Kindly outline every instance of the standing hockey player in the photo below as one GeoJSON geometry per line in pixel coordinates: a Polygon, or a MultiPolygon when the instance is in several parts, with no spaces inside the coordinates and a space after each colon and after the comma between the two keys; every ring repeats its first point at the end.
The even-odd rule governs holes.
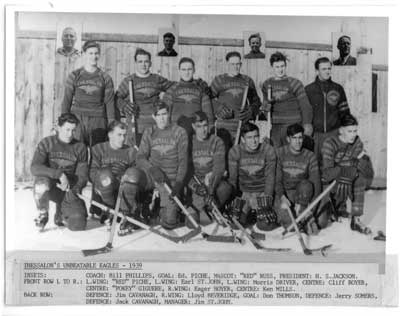
{"type": "Polygon", "coordinates": [[[228,66],[228,72],[224,74],[215,77],[211,84],[211,91],[214,98],[213,103],[214,112],[216,117],[216,125],[218,130],[218,134],[223,140],[228,150],[232,145],[239,125],[238,123],[240,119],[243,123],[255,118],[261,103],[256,90],[254,82],[251,78],[240,73],[242,63],[240,53],[234,51],[228,53],[225,58],[228,66]],[[247,85],[248,91],[247,95],[248,105],[241,109],[243,94],[247,85]]]}
{"type": "Polygon", "coordinates": [[[358,121],[351,115],[349,114],[342,117],[338,135],[331,136],[325,140],[322,146],[322,181],[326,183],[336,180],[337,184],[334,190],[333,201],[338,213],[347,218],[346,205],[347,198],[352,201],[351,210],[351,229],[367,235],[372,231],[359,219],[363,214],[365,189],[371,184],[374,174],[371,162],[368,156],[365,154],[362,142],[358,136],[358,121]]]}
{"type": "Polygon", "coordinates": [[[331,73],[332,65],[329,59],[325,57],[320,57],[315,62],[315,68],[317,75],[315,81],[305,87],[306,94],[313,109],[313,111],[314,145],[315,143],[314,152],[320,161],[320,153],[322,144],[325,139],[330,136],[336,134],[340,124],[340,119],[345,115],[350,113],[346,95],[342,86],[331,79],[331,73]]]}
{"type": "Polygon", "coordinates": [[[82,48],[83,52],[84,66],[72,72],[66,80],[64,97],[62,103],[62,113],[72,113],[76,115],[81,123],[77,126],[76,133],[76,138],[90,147],[100,142],[104,142],[106,139],[108,123],[115,119],[114,88],[112,78],[98,67],[98,62],[100,54],[100,45],[94,41],[86,41],[82,48]]]}
{"type": "Polygon", "coordinates": [[[207,95],[205,91],[193,78],[195,70],[195,63],[191,58],[183,57],[179,62],[179,67],[180,81],[173,84],[166,92],[163,98],[163,101],[168,104],[171,114],[171,121],[186,129],[190,138],[192,134],[192,116],[195,111],[204,111],[207,115],[210,124],[214,123],[214,117],[209,96],[207,95]]]}
{"type": "MultiPolygon", "coordinates": [[[[303,147],[303,140],[304,128],[299,124],[294,124],[287,127],[287,140],[288,144],[277,149],[277,162],[275,192],[275,204],[280,224],[285,227],[291,225],[291,220],[286,211],[294,206],[294,210],[298,211],[298,215],[305,209],[312,199],[319,195],[321,191],[320,177],[318,163],[315,154],[303,147]]],[[[307,227],[307,233],[317,233],[317,227],[314,221],[309,221],[307,227]]]]}
{"type": "MultiPolygon", "coordinates": [[[[135,61],[135,73],[130,75],[123,79],[116,93],[117,105],[122,114],[126,117],[135,116],[137,120],[138,128],[137,133],[141,135],[146,128],[152,126],[154,122],[152,118],[152,108],[155,101],[158,100],[161,92],[165,92],[174,83],[161,76],[150,72],[151,64],[151,54],[143,49],[138,48],[135,53],[134,57],[135,61]],[[133,83],[133,104],[129,100],[129,86],[131,80],[133,83]]],[[[128,145],[133,145],[137,143],[133,139],[134,136],[132,130],[128,129],[127,140],[128,145]]],[[[136,136],[135,136],[139,144],[140,136],[136,136]]]]}
{"type": "Polygon", "coordinates": [[[297,79],[286,75],[287,63],[287,57],[278,51],[270,56],[270,64],[273,69],[274,77],[269,78],[263,83],[262,90],[264,99],[263,102],[262,110],[266,112],[271,112],[272,127],[271,130],[271,140],[276,148],[286,144],[286,135],[287,127],[292,124],[298,123],[303,125],[305,135],[311,136],[313,131],[312,124],[312,108],[309,102],[302,83],[297,79]]]}
{"type": "Polygon", "coordinates": [[[81,192],[82,188],[86,185],[88,177],[87,150],[84,144],[77,141],[73,136],[75,130],[79,123],[79,121],[76,116],[70,113],[64,113],[58,119],[57,134],[46,137],[38,144],[31,165],[31,172],[34,177],[34,187],[33,192],[35,201],[39,214],[35,221],[38,228],[43,229],[48,222],[49,214],[49,200],[56,202],[56,212],[54,218],[54,223],[58,226],[64,226],[64,222],[69,229],[75,231],[86,229],[87,215],[85,204],[78,198],[76,194],[81,192]]]}
{"type": "Polygon", "coordinates": [[[172,195],[181,198],[183,188],[185,184],[184,182],[188,167],[188,137],[186,132],[182,127],[170,123],[169,110],[168,105],[158,99],[154,105],[153,116],[156,126],[146,129],[142,138],[137,157],[137,166],[144,171],[146,175],[146,189],[151,190],[157,187],[160,194],[161,203],[160,216],[160,224],[166,229],[174,229],[179,225],[180,214],[179,208],[172,199],[168,198],[168,193],[162,184],[165,183],[172,188],[172,195]]]}
{"type": "Polygon", "coordinates": [[[223,208],[232,194],[232,188],[227,182],[223,180],[224,173],[226,169],[225,160],[225,147],[223,142],[219,137],[209,133],[209,127],[208,118],[205,112],[198,111],[194,113],[192,118],[194,134],[192,142],[192,157],[194,169],[193,172],[199,183],[194,178],[190,181],[189,186],[192,192],[192,205],[196,213],[191,215],[203,225],[209,224],[210,220],[205,216],[204,209],[211,207],[211,201],[216,203],[217,206],[223,208]]]}
{"type": "MultiPolygon", "coordinates": [[[[276,163],[276,156],[274,148],[266,142],[259,143],[259,130],[257,126],[248,122],[243,125],[241,132],[241,143],[231,148],[229,152],[229,182],[235,188],[236,196],[241,194],[241,200],[246,202],[242,209],[235,209],[240,214],[232,214],[238,217],[240,222],[244,225],[251,210],[257,210],[257,220],[256,227],[261,230],[268,231],[277,227],[277,216],[273,208],[273,197],[275,181],[276,163]]],[[[235,201],[232,204],[240,204],[235,201]]]]}
{"type": "MultiPolygon", "coordinates": [[[[93,199],[110,207],[113,208],[115,204],[122,177],[124,177],[122,192],[122,197],[120,209],[122,213],[136,219],[147,220],[140,218],[143,214],[141,206],[139,208],[138,194],[140,187],[139,179],[140,171],[134,168],[136,159],[136,148],[124,144],[128,127],[124,123],[117,121],[112,121],[108,127],[108,142],[100,143],[93,147],[90,169],[90,179],[94,186],[94,194],[93,199]]],[[[127,221],[123,221],[120,226],[119,234],[124,235],[132,230],[135,227],[127,221]]],[[[92,213],[101,214],[96,207],[92,206],[92,213]]],[[[105,220],[104,216],[101,221],[105,220]]]]}

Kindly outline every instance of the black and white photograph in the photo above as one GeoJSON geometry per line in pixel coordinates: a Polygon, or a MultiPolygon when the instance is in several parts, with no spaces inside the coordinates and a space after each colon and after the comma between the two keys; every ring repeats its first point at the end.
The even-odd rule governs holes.
{"type": "MultiPolygon", "coordinates": [[[[385,265],[387,162],[388,132],[388,17],[304,16],[284,16],[286,23],[280,23],[282,16],[264,15],[179,14],[54,12],[15,12],[15,94],[7,126],[12,130],[11,147],[13,154],[14,177],[5,179],[14,188],[6,211],[5,234],[5,252],[13,258],[54,258],[84,262],[88,260],[118,260],[140,256],[168,261],[282,262],[363,263],[385,265]],[[355,53],[361,38],[369,53],[355,53]],[[251,64],[252,59],[261,60],[255,65],[251,64]]],[[[24,304],[22,297],[11,304],[24,304]]],[[[259,305],[270,305],[267,301],[257,301],[259,305]]],[[[342,304],[332,299],[332,305],[342,304]]]]}

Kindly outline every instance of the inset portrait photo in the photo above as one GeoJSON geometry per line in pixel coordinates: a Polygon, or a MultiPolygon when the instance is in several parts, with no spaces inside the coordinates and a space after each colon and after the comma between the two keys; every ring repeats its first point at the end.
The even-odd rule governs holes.
{"type": "Polygon", "coordinates": [[[244,58],[247,59],[264,59],[265,57],[265,34],[264,32],[250,31],[244,31],[243,33],[244,45],[244,58]]]}
{"type": "Polygon", "coordinates": [[[177,50],[176,52],[175,47],[178,47],[178,36],[176,30],[172,28],[160,28],[159,31],[158,49],[159,51],[157,55],[157,56],[164,57],[177,57],[178,55],[177,50]]]}
{"type": "Polygon", "coordinates": [[[80,49],[82,45],[81,43],[82,25],[81,23],[68,23],[67,21],[62,23],[57,23],[57,40],[56,53],[63,56],[68,57],[80,57],[80,49]]]}
{"type": "Polygon", "coordinates": [[[358,36],[354,33],[349,33],[337,32],[332,34],[332,60],[334,66],[357,66],[357,61],[356,54],[358,43],[358,36]]]}

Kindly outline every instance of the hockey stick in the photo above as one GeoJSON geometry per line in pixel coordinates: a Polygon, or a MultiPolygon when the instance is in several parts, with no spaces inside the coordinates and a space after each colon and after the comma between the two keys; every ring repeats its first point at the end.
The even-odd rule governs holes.
{"type": "MultiPolygon", "coordinates": [[[[208,241],[223,242],[232,242],[232,237],[230,236],[220,236],[210,235],[202,231],[201,227],[194,219],[182,203],[176,196],[172,196],[172,197],[175,202],[179,207],[195,228],[195,230],[201,233],[202,237],[208,241]]],[[[167,191],[170,196],[172,192],[172,191],[168,184],[164,182],[164,186],[167,191]]]]}
{"type": "Polygon", "coordinates": [[[262,246],[257,240],[252,237],[240,223],[235,217],[231,216],[231,219],[235,225],[239,228],[239,230],[243,232],[245,236],[246,236],[256,249],[261,250],[263,250],[269,252],[284,252],[292,250],[289,248],[270,248],[262,246]]]}
{"type": "MultiPolygon", "coordinates": [[[[172,236],[159,231],[150,226],[143,223],[128,216],[125,216],[118,213],[117,216],[123,218],[124,218],[129,222],[138,226],[142,228],[158,235],[175,243],[180,243],[180,242],[184,243],[198,234],[199,233],[194,233],[194,231],[192,231],[182,236],[172,236]]],[[[98,207],[106,212],[109,212],[114,215],[116,214],[115,210],[107,206],[96,201],[92,201],[92,204],[98,207]]],[[[86,197],[78,193],[78,197],[85,201],[89,201],[90,200],[86,197]]]]}
{"type": "MultiPolygon", "coordinates": [[[[114,216],[111,228],[109,239],[107,244],[103,247],[96,249],[90,249],[82,250],[83,255],[86,256],[91,256],[110,252],[113,247],[112,244],[114,237],[117,222],[118,214],[122,197],[122,186],[123,182],[121,182],[119,189],[116,203],[115,208],[115,216],[114,216]]],[[[78,197],[80,197],[80,194],[78,194],[78,197]]]]}
{"type": "MultiPolygon", "coordinates": [[[[299,223],[302,219],[309,215],[314,207],[318,204],[320,200],[321,200],[332,190],[336,183],[335,179],[328,187],[315,198],[299,216],[295,219],[295,223],[299,223]]],[[[294,228],[294,223],[293,223],[288,227],[283,229],[282,235],[284,235],[292,229],[294,228]]]]}
{"type": "MultiPolygon", "coordinates": [[[[229,227],[230,231],[232,235],[232,242],[237,242],[242,243],[242,239],[238,237],[232,228],[228,221],[221,213],[214,201],[211,201],[212,210],[211,211],[212,217],[216,220],[217,224],[222,226],[223,227],[229,227]]],[[[204,185],[199,178],[195,175],[193,175],[194,180],[200,185],[205,187],[205,183],[204,185]]]]}
{"type": "MultiPolygon", "coordinates": [[[[132,142],[133,147],[137,148],[136,139],[136,132],[137,130],[136,125],[136,121],[134,113],[132,116],[131,114],[130,120],[128,117],[128,128],[132,129],[131,130],[133,135],[132,142]]],[[[133,79],[129,80],[129,95],[130,103],[134,104],[134,94],[133,79]]]]}
{"type": "Polygon", "coordinates": [[[290,208],[286,208],[290,217],[296,232],[296,234],[300,243],[304,254],[307,255],[312,255],[313,252],[321,252],[322,256],[326,256],[326,250],[333,246],[332,245],[332,244],[324,246],[320,248],[314,249],[310,249],[306,246],[303,238],[296,222],[296,220],[294,217],[290,208]]]}
{"type": "MultiPolygon", "coordinates": [[[[241,119],[240,121],[239,119],[238,126],[236,133],[234,145],[238,145],[239,143],[240,135],[242,124],[243,123],[241,119]]],[[[249,88],[247,84],[244,90],[242,102],[241,106],[240,111],[244,111],[243,110],[246,104],[248,91],[249,88]]]]}

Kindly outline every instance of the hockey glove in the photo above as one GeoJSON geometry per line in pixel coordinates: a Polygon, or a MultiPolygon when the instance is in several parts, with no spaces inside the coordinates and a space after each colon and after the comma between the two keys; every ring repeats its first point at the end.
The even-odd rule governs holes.
{"type": "Polygon", "coordinates": [[[304,131],[304,135],[311,136],[312,136],[313,132],[313,128],[312,124],[305,124],[303,125],[304,131]]]}
{"type": "Polygon", "coordinates": [[[212,96],[212,92],[206,81],[205,81],[200,78],[196,79],[194,81],[202,90],[203,91],[211,98],[212,96]]]}
{"type": "Polygon", "coordinates": [[[356,167],[341,167],[341,168],[337,181],[336,191],[335,195],[335,199],[337,202],[341,202],[346,201],[347,197],[349,197],[352,201],[353,197],[353,183],[355,179],[357,176],[357,172],[358,172],[356,167]]]}
{"type": "Polygon", "coordinates": [[[165,175],[163,171],[158,167],[156,166],[151,166],[149,170],[150,175],[153,181],[154,182],[160,184],[164,183],[167,180],[165,175]]]}
{"type": "Polygon", "coordinates": [[[239,120],[246,122],[252,119],[252,111],[250,107],[248,106],[247,105],[244,109],[239,112],[239,120]]]}
{"type": "Polygon", "coordinates": [[[171,196],[173,197],[179,195],[181,192],[184,186],[183,182],[177,181],[173,187],[171,192],[171,196]]]}
{"type": "Polygon", "coordinates": [[[208,192],[207,193],[207,189],[205,185],[203,185],[195,183],[195,184],[192,185],[192,188],[196,194],[202,197],[204,197],[206,196],[208,192]]]}
{"type": "Polygon", "coordinates": [[[357,169],[360,173],[363,176],[368,179],[372,179],[374,176],[374,172],[372,164],[370,159],[369,156],[365,155],[360,158],[357,164],[357,169]]]}
{"type": "Polygon", "coordinates": [[[233,110],[225,105],[222,105],[222,106],[219,111],[218,110],[215,114],[216,118],[222,120],[226,119],[230,119],[233,118],[234,115],[233,110]]]}
{"type": "Polygon", "coordinates": [[[69,181],[66,175],[64,174],[66,173],[62,173],[59,179],[60,183],[58,186],[59,189],[63,191],[68,191],[69,189],[69,185],[70,187],[69,181]]]}
{"type": "Polygon", "coordinates": [[[139,107],[134,103],[127,102],[123,108],[123,113],[124,111],[125,116],[137,116],[139,113],[139,107]]]}

